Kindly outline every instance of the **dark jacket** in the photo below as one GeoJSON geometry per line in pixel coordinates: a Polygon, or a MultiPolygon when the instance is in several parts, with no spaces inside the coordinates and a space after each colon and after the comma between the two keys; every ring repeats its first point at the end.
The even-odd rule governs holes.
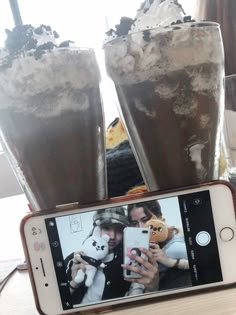
{"type": "MultiPolygon", "coordinates": [[[[102,268],[105,276],[105,285],[102,297],[102,300],[112,299],[124,296],[129,289],[130,283],[124,280],[123,274],[123,270],[121,266],[123,262],[123,249],[120,245],[114,254],[114,258],[111,262],[105,263],[106,267],[102,268]]],[[[73,292],[71,298],[73,304],[80,304],[88,288],[83,283],[80,287],[73,292]]],[[[73,264],[72,258],[73,260],[74,252],[65,259],[65,263],[67,270],[67,276],[69,281],[72,281],[71,274],[71,268],[73,264]]]]}

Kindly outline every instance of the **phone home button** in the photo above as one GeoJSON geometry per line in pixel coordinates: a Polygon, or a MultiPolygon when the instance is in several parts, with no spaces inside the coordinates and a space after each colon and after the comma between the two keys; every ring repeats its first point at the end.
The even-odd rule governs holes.
{"type": "Polygon", "coordinates": [[[234,232],[231,228],[227,227],[223,228],[220,232],[220,237],[223,241],[227,242],[232,240],[234,236],[234,232]]]}

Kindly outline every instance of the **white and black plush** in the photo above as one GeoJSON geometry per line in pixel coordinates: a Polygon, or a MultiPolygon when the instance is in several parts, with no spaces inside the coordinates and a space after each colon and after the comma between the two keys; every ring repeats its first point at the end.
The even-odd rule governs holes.
{"type": "Polygon", "coordinates": [[[97,271],[98,267],[104,268],[106,266],[102,263],[102,259],[104,259],[108,253],[109,248],[108,246],[109,236],[105,234],[100,237],[100,228],[95,228],[92,236],[88,237],[84,242],[82,246],[81,251],[85,255],[78,254],[74,255],[78,257],[79,256],[89,264],[86,264],[84,269],[80,269],[77,273],[76,277],[74,279],[75,282],[79,284],[85,280],[85,285],[89,288],[92,284],[97,271]]]}

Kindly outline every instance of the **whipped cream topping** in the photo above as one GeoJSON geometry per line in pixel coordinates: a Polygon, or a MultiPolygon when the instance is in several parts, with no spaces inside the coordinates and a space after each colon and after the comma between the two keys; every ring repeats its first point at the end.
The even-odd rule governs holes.
{"type": "Polygon", "coordinates": [[[70,47],[70,40],[59,45],[56,44],[56,39],[59,35],[49,27],[45,26],[34,28],[29,25],[21,27],[19,31],[16,29],[9,33],[6,42],[6,47],[1,52],[0,57],[2,57],[0,65],[0,109],[4,109],[11,108],[18,112],[33,113],[39,116],[51,116],[58,115],[64,111],[70,110],[74,111],[87,109],[89,105],[88,97],[84,90],[94,87],[98,87],[100,80],[100,75],[94,51],[88,48],[80,48],[70,47]],[[14,40],[19,32],[21,36],[16,45],[14,40]]]}
{"type": "Polygon", "coordinates": [[[37,48],[42,45],[46,44],[49,42],[56,46],[58,45],[56,39],[57,38],[59,38],[59,36],[56,31],[52,31],[50,27],[48,26],[43,26],[36,28],[37,29],[33,28],[31,30],[33,39],[36,40],[36,46],[37,48]]]}
{"type": "Polygon", "coordinates": [[[186,16],[184,11],[182,7],[178,2],[178,0],[145,0],[141,5],[140,9],[137,11],[137,15],[134,19],[127,17],[121,17],[120,24],[115,26],[116,30],[110,29],[106,34],[107,36],[104,42],[109,42],[115,38],[140,31],[142,31],[158,27],[164,27],[169,26],[176,23],[180,23],[192,21],[190,16],[186,16]]]}
{"type": "MultiPolygon", "coordinates": [[[[158,76],[163,75],[186,68],[187,72],[189,67],[207,63],[219,64],[221,66],[223,62],[223,48],[220,34],[217,23],[209,22],[205,23],[183,23],[165,28],[161,27],[141,32],[133,33],[127,36],[120,37],[109,42],[104,45],[107,70],[115,83],[122,84],[134,84],[148,80],[152,81],[156,81],[158,76]],[[197,53],[200,48],[202,53],[197,53]]],[[[197,90],[201,89],[205,90],[206,82],[209,88],[209,85],[215,86],[219,83],[214,80],[209,80],[204,76],[202,79],[197,76],[194,82],[194,89],[197,90]]],[[[160,91],[163,90],[164,98],[173,93],[160,86],[160,91]]],[[[172,91],[174,93],[177,87],[173,87],[172,91]]]]}
{"type": "MultiPolygon", "coordinates": [[[[210,94],[218,102],[219,98],[222,93],[224,74],[224,70],[223,46],[218,24],[213,22],[195,23],[183,23],[166,28],[160,27],[140,32],[133,33],[124,37],[120,37],[111,41],[104,46],[107,72],[116,85],[129,85],[136,84],[147,81],[153,82],[155,92],[161,99],[172,100],[173,104],[173,110],[176,115],[192,117],[198,115],[198,100],[194,95],[203,95],[210,94]],[[177,92],[179,97],[175,98],[177,92]]],[[[139,104],[133,103],[140,112],[143,107],[139,104]]],[[[205,119],[201,119],[201,129],[205,128],[205,119]]],[[[152,116],[146,110],[145,115],[152,116]]]]}
{"type": "Polygon", "coordinates": [[[0,109],[13,108],[17,111],[32,113],[43,116],[46,115],[56,115],[66,110],[73,110],[73,111],[86,109],[89,105],[86,95],[79,96],[78,93],[83,90],[98,86],[100,78],[98,68],[93,50],[86,49],[66,48],[61,48],[52,51],[43,55],[40,59],[36,59],[32,56],[19,57],[13,60],[12,66],[4,71],[0,71],[0,109]]]}
{"type": "Polygon", "coordinates": [[[138,11],[135,19],[134,24],[130,32],[134,32],[152,28],[159,26],[167,26],[172,24],[170,23],[174,23],[177,21],[183,22],[183,18],[185,13],[181,5],[175,0],[146,0],[138,11]]]}
{"type": "Polygon", "coordinates": [[[7,37],[5,43],[5,47],[2,49],[0,49],[0,70],[5,67],[10,67],[13,59],[17,58],[20,56],[33,55],[38,59],[47,50],[52,49],[58,46],[55,39],[59,37],[56,31],[52,31],[51,26],[41,25],[36,28],[29,24],[27,25],[21,25],[16,27],[11,31],[6,29],[7,37]]]}

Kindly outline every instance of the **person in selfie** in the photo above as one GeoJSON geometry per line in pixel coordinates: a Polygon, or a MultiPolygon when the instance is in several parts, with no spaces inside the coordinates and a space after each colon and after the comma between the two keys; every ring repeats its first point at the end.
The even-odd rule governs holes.
{"type": "Polygon", "coordinates": [[[121,207],[104,209],[97,211],[93,218],[93,225],[100,228],[101,234],[107,234],[110,238],[108,243],[109,249],[109,253],[103,260],[105,267],[98,270],[93,283],[89,288],[83,283],[78,285],[74,279],[79,269],[83,269],[88,262],[85,261],[73,253],[65,259],[65,264],[67,267],[67,273],[72,301],[73,304],[86,304],[97,301],[111,299],[133,294],[132,287],[135,282],[150,290],[155,290],[158,283],[158,269],[156,264],[156,260],[151,252],[145,249],[141,250],[148,258],[148,261],[139,256],[132,256],[138,263],[144,266],[144,268],[123,265],[123,230],[128,224],[128,219],[123,208],[121,207]],[[138,279],[124,279],[123,273],[123,269],[138,272],[142,277],[138,279]]]}
{"type": "MultiPolygon", "coordinates": [[[[176,288],[191,285],[191,279],[189,269],[189,265],[186,248],[183,232],[179,229],[173,226],[168,226],[168,236],[166,241],[162,243],[158,244],[154,243],[150,243],[150,249],[158,264],[159,271],[160,275],[159,286],[159,290],[163,290],[176,288]]],[[[128,217],[130,226],[140,227],[144,227],[146,222],[152,218],[156,218],[164,220],[159,202],[155,200],[136,204],[128,205],[128,217]]]]}

